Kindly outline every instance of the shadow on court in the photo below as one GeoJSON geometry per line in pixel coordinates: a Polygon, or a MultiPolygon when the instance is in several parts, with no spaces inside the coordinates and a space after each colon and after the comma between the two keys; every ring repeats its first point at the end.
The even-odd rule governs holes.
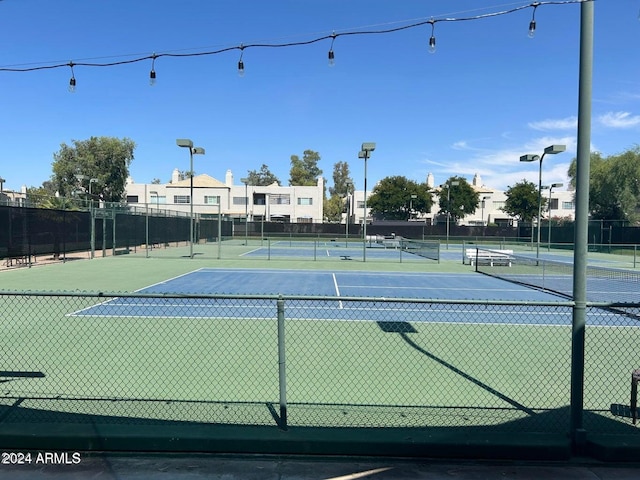
{"type": "Polygon", "coordinates": [[[420,346],[406,334],[418,332],[409,322],[398,321],[400,322],[378,322],[379,327],[386,333],[399,333],[404,341],[413,348],[430,359],[445,367],[481,388],[511,405],[517,409],[529,415],[536,415],[535,411],[509,397],[477,379],[446,361],[442,359],[420,346]]]}
{"type": "MultiPolygon", "coordinates": [[[[0,449],[68,450],[106,452],[110,451],[165,452],[205,452],[235,454],[377,455],[407,457],[554,460],[565,460],[571,458],[571,445],[568,437],[569,407],[543,411],[502,424],[442,427],[359,427],[303,426],[295,423],[296,418],[317,416],[320,422],[327,420],[328,405],[289,405],[290,426],[287,430],[279,429],[272,416],[271,424],[223,424],[212,418],[208,421],[179,421],[127,416],[127,410],[136,410],[136,404],[151,402],[137,401],[55,400],[35,402],[31,399],[25,398],[0,407],[0,449]],[[121,414],[108,415],[82,414],[60,411],[73,409],[89,411],[105,410],[101,404],[115,403],[121,414]],[[549,425],[566,425],[566,431],[548,432],[549,425]]],[[[585,412],[586,425],[603,425],[611,434],[588,437],[586,448],[588,454],[602,460],[633,461],[640,441],[636,428],[631,425],[615,421],[590,412],[585,412]]],[[[342,405],[330,407],[340,415],[359,415],[369,423],[376,424],[376,415],[406,412],[402,407],[382,408],[371,406],[342,405]]],[[[258,410],[275,411],[277,404],[218,404],[215,408],[242,409],[246,418],[251,418],[250,411],[259,416],[258,410]]],[[[174,410],[189,407],[188,402],[155,402],[158,409],[171,403],[174,410]]],[[[456,408],[440,408],[437,415],[460,415],[456,408]]],[[[482,409],[465,409],[468,416],[483,415],[482,409]]]]}

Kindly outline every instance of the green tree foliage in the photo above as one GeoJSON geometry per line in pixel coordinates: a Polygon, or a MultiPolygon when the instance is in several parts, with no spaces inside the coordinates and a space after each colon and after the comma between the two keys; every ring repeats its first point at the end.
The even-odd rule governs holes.
{"type": "Polygon", "coordinates": [[[339,222],[346,207],[346,198],[348,194],[353,191],[353,181],[350,175],[348,163],[340,161],[334,164],[333,173],[333,187],[330,187],[329,190],[331,197],[324,200],[323,209],[324,207],[324,217],[330,222],[339,222]]]}
{"type": "Polygon", "coordinates": [[[371,210],[372,215],[376,218],[390,220],[409,220],[411,213],[411,206],[415,213],[425,213],[430,211],[433,202],[429,187],[425,184],[419,184],[402,176],[391,176],[383,179],[376,185],[367,201],[367,205],[371,210]],[[412,199],[412,195],[417,196],[412,199]]]}
{"type": "Polygon", "coordinates": [[[328,188],[331,196],[346,197],[348,190],[348,184],[353,185],[353,180],[350,175],[349,166],[347,162],[340,161],[334,164],[333,175],[333,187],[328,188]]]}
{"type": "MultiPolygon", "coordinates": [[[[534,218],[537,218],[538,212],[538,204],[539,198],[537,185],[524,179],[510,188],[505,193],[506,197],[505,206],[500,209],[519,221],[532,222],[534,218]]],[[[543,196],[542,201],[542,207],[546,206],[546,200],[543,196]]]]}
{"type": "Polygon", "coordinates": [[[155,184],[156,185],[161,184],[161,180],[158,178],[154,178],[151,182],[151,184],[155,184]]]}
{"type": "Polygon", "coordinates": [[[325,199],[323,203],[324,217],[328,222],[340,222],[345,208],[344,198],[337,195],[332,195],[329,199],[325,199]]]}
{"type": "Polygon", "coordinates": [[[262,165],[259,171],[253,170],[248,171],[247,180],[248,178],[248,185],[257,186],[268,186],[274,183],[280,184],[280,179],[271,172],[266,164],[262,164],[262,165]]]}
{"type": "Polygon", "coordinates": [[[79,189],[87,192],[89,188],[89,179],[96,178],[97,182],[92,184],[92,193],[94,198],[100,198],[110,202],[120,202],[124,197],[126,181],[129,174],[129,166],[134,157],[135,142],[127,138],[120,139],[112,137],[92,137],[87,140],[74,140],[71,146],[62,143],[59,151],[54,154],[53,171],[52,180],[61,196],[70,196],[79,189]],[[78,180],[78,175],[84,176],[85,180],[78,180]]]}
{"type": "MultiPolygon", "coordinates": [[[[589,209],[593,219],[612,220],[626,220],[636,224],[640,219],[640,146],[636,146],[620,154],[603,158],[599,153],[595,152],[590,155],[589,209]]],[[[575,189],[576,177],[576,161],[574,157],[569,168],[568,174],[571,179],[571,184],[575,189]]]]}
{"type": "Polygon", "coordinates": [[[449,178],[447,182],[443,184],[438,193],[440,210],[438,212],[442,215],[450,215],[451,220],[455,222],[465,216],[475,213],[480,203],[479,195],[467,181],[465,178],[455,176],[449,178]]]}
{"type": "Polygon", "coordinates": [[[317,180],[323,173],[318,164],[321,158],[318,152],[310,150],[305,150],[303,153],[303,158],[301,159],[296,155],[291,155],[291,163],[289,185],[292,186],[313,186],[317,184],[317,180]]]}

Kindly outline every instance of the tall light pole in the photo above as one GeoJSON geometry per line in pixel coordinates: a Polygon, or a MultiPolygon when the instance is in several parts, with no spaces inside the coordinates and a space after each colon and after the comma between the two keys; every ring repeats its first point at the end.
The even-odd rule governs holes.
{"type": "Polygon", "coordinates": [[[194,221],[193,206],[194,202],[193,193],[193,154],[204,154],[205,152],[204,148],[200,147],[194,147],[193,142],[189,139],[177,139],[176,143],[179,147],[188,148],[190,155],[190,173],[189,171],[190,179],[190,238],[190,258],[193,258],[194,229],[194,221]]]}
{"type": "Polygon", "coordinates": [[[363,211],[364,209],[363,224],[363,261],[366,262],[366,242],[367,234],[366,236],[367,216],[367,161],[369,157],[371,152],[375,151],[376,145],[374,142],[366,142],[361,144],[361,150],[357,156],[364,159],[364,204],[363,211]]]}
{"type": "Polygon", "coordinates": [[[91,246],[91,258],[93,259],[95,256],[95,223],[93,202],[92,191],[92,184],[98,182],[98,178],[89,178],[89,192],[90,210],[91,232],[90,244],[91,246]]]}
{"type": "Polygon", "coordinates": [[[346,197],[346,203],[345,226],[345,248],[348,248],[349,223],[351,211],[351,189],[354,185],[348,180],[345,185],[346,185],[347,194],[346,197]]]}
{"type": "Polygon", "coordinates": [[[448,191],[447,196],[447,211],[446,234],[446,248],[448,251],[449,243],[450,220],[450,213],[451,207],[450,198],[451,186],[457,186],[461,183],[458,181],[449,181],[446,185],[448,191]]]}
{"type": "Polygon", "coordinates": [[[549,195],[548,208],[549,212],[548,225],[548,251],[550,251],[551,239],[551,200],[552,192],[554,188],[559,188],[563,187],[563,183],[554,183],[550,185],[549,190],[549,195]]]}
{"type": "Polygon", "coordinates": [[[413,200],[416,199],[417,199],[417,194],[411,194],[410,197],[410,203],[409,218],[410,220],[413,216],[413,200]]]}
{"type": "Polygon", "coordinates": [[[244,183],[245,187],[245,245],[248,245],[248,185],[249,179],[245,177],[246,178],[241,178],[241,182],[244,183]]]}
{"type": "Polygon", "coordinates": [[[540,235],[540,222],[541,216],[542,194],[542,163],[546,154],[557,154],[566,151],[566,145],[552,145],[545,148],[542,156],[531,154],[524,155],[520,157],[520,162],[528,162],[539,161],[539,171],[538,194],[538,206],[537,229],[536,259],[539,259],[540,235]]]}
{"type": "Polygon", "coordinates": [[[484,215],[485,201],[491,197],[488,196],[483,196],[481,202],[481,223],[484,230],[484,215]]]}

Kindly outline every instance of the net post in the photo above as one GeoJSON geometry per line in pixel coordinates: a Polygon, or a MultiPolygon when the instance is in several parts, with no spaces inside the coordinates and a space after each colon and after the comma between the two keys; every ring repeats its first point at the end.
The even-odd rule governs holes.
{"type": "Polygon", "coordinates": [[[285,342],[285,316],[284,299],[280,295],[277,301],[277,322],[278,344],[278,359],[279,381],[279,395],[280,417],[280,423],[279,427],[283,430],[287,430],[287,412],[286,389],[286,365],[285,342]]]}
{"type": "Polygon", "coordinates": [[[267,241],[268,253],[268,260],[270,260],[271,248],[271,238],[269,237],[267,241]]]}

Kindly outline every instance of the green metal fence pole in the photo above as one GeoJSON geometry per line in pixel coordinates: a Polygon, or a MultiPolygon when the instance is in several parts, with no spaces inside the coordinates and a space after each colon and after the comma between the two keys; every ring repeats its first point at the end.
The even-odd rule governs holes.
{"type": "Polygon", "coordinates": [[[583,426],[584,408],[584,373],[585,351],[586,299],[586,283],[588,244],[589,182],[591,137],[592,82],[593,64],[594,1],[581,3],[581,11],[578,121],[575,201],[576,203],[575,217],[573,287],[573,297],[575,304],[573,308],[571,358],[570,433],[574,450],[580,452],[586,446],[586,433],[583,426]]]}
{"type": "Polygon", "coordinates": [[[286,389],[286,363],[285,340],[285,326],[284,301],[281,296],[277,301],[277,318],[278,340],[278,359],[279,381],[279,394],[280,416],[280,429],[287,430],[287,412],[286,389]]]}
{"type": "Polygon", "coordinates": [[[112,224],[112,256],[115,256],[116,254],[116,209],[114,205],[112,208],[113,215],[112,224]]]}
{"type": "Polygon", "coordinates": [[[217,259],[221,259],[221,241],[222,229],[221,224],[222,220],[221,211],[221,205],[222,204],[218,203],[218,219],[217,232],[218,236],[217,249],[217,259]]]}

